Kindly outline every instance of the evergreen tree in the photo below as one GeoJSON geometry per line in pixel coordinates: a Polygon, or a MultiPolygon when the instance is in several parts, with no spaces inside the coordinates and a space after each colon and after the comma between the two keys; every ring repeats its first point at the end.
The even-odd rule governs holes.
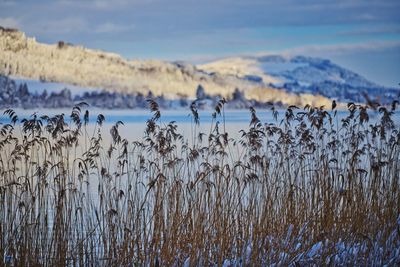
{"type": "Polygon", "coordinates": [[[232,99],[235,101],[243,101],[245,100],[244,93],[237,88],[236,88],[232,95],[232,99]]]}
{"type": "Polygon", "coordinates": [[[202,100],[206,98],[207,96],[205,92],[205,90],[203,86],[199,84],[196,91],[196,97],[198,100],[202,100]]]}

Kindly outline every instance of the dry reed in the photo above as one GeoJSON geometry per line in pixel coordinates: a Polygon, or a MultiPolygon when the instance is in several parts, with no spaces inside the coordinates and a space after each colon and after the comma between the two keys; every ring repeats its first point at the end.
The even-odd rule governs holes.
{"type": "Polygon", "coordinates": [[[20,122],[14,110],[5,111],[11,122],[0,126],[0,263],[11,266],[77,266],[188,265],[306,265],[310,264],[369,265],[400,264],[400,132],[391,118],[395,108],[381,107],[379,120],[370,123],[367,107],[349,104],[347,117],[339,121],[336,111],[307,106],[303,109],[292,106],[287,109],[282,120],[278,121],[277,111],[272,109],[276,122],[262,124],[254,109],[250,109],[249,128],[241,131],[241,138],[233,140],[225,129],[224,100],[218,102],[209,134],[201,133],[198,126],[200,121],[195,101],[191,106],[193,119],[192,134],[189,138],[180,134],[174,122],[164,124],[160,122],[161,113],[156,102],[149,100],[153,116],[148,120],[144,139],[139,142],[129,142],[118,133],[123,122],[118,122],[110,129],[111,143],[106,148],[102,135],[103,114],[98,116],[93,133],[88,131],[89,111],[83,112],[84,102],[74,107],[69,120],[62,114],[52,117],[35,115],[20,122]]]}

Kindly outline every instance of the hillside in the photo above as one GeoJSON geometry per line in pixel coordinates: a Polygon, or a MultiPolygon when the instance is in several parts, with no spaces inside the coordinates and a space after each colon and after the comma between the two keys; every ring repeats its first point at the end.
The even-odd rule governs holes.
{"type": "Polygon", "coordinates": [[[86,48],[69,44],[61,41],[56,44],[40,44],[33,38],[26,37],[24,33],[19,31],[0,27],[0,74],[10,76],[65,83],[91,88],[105,89],[109,91],[129,94],[134,93],[147,94],[150,89],[155,96],[162,95],[171,99],[183,96],[195,99],[196,88],[200,83],[209,95],[219,95],[230,99],[236,87],[243,91],[246,98],[261,101],[281,102],[285,104],[291,104],[304,105],[308,103],[316,105],[329,105],[330,101],[327,97],[315,96],[311,93],[303,94],[293,93],[272,85],[277,82],[277,79],[265,73],[255,73],[263,80],[252,79],[254,72],[249,76],[243,76],[241,72],[236,73],[217,70],[200,69],[189,64],[150,60],[127,60],[116,54],[86,48]]]}
{"type": "Polygon", "coordinates": [[[316,58],[301,56],[293,56],[267,55],[269,56],[251,57],[237,57],[224,59],[198,66],[202,70],[234,75],[246,79],[266,84],[271,87],[283,89],[290,93],[320,95],[332,99],[336,99],[342,102],[366,102],[366,97],[384,103],[388,103],[399,97],[400,90],[394,88],[388,88],[369,81],[365,78],[358,74],[342,67],[326,59],[316,58]]]}

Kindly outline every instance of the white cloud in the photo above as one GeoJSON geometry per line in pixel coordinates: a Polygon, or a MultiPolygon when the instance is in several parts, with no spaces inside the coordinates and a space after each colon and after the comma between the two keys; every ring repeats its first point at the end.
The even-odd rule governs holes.
{"type": "Polygon", "coordinates": [[[2,0],[2,1],[0,0],[0,6],[5,7],[11,7],[16,5],[17,4],[16,1],[12,0],[2,0]]]}
{"type": "Polygon", "coordinates": [[[89,29],[88,23],[85,19],[77,17],[68,17],[70,18],[66,18],[54,20],[49,20],[44,22],[40,22],[39,24],[34,27],[38,29],[38,32],[43,33],[52,33],[63,34],[75,32],[87,32],[89,29]]]}
{"type": "Polygon", "coordinates": [[[120,1],[109,1],[99,0],[95,0],[97,1],[93,1],[93,7],[97,9],[103,9],[103,10],[112,8],[113,7],[118,6],[120,1]]]}
{"type": "Polygon", "coordinates": [[[20,28],[20,22],[19,20],[15,18],[9,17],[1,18],[0,16],[0,26],[2,26],[8,28],[20,28]]]}
{"type": "Polygon", "coordinates": [[[309,45],[281,51],[282,54],[291,55],[307,54],[308,55],[341,55],[351,53],[365,52],[372,51],[382,51],[388,49],[396,48],[400,48],[400,41],[381,41],[377,42],[371,42],[359,43],[347,44],[325,45],[309,45]]]}
{"type": "MultiPolygon", "coordinates": [[[[111,1],[103,0],[88,0],[84,1],[80,0],[63,0],[58,3],[61,4],[67,7],[77,7],[86,9],[101,10],[110,10],[123,8],[133,3],[137,2],[138,1],[120,0],[115,0],[111,1]]],[[[58,5],[57,1],[55,4],[58,5]]]]}
{"type": "Polygon", "coordinates": [[[95,32],[98,33],[110,33],[125,32],[131,30],[135,28],[133,25],[122,25],[109,22],[107,22],[96,27],[95,32]]]}
{"type": "Polygon", "coordinates": [[[390,41],[372,42],[348,44],[326,45],[313,45],[301,46],[289,49],[281,50],[257,52],[255,53],[228,53],[223,55],[213,54],[196,54],[186,58],[187,61],[198,64],[219,60],[231,57],[257,57],[271,55],[280,55],[289,57],[293,56],[302,55],[321,57],[327,58],[328,57],[344,55],[354,55],[355,53],[359,53],[377,51],[383,51],[389,49],[397,48],[400,49],[400,40],[398,41],[390,41]]]}
{"type": "Polygon", "coordinates": [[[338,33],[338,35],[346,36],[365,35],[371,35],[392,34],[399,34],[400,32],[400,25],[384,25],[374,26],[368,25],[368,27],[362,27],[358,29],[355,29],[343,31],[338,33]]]}

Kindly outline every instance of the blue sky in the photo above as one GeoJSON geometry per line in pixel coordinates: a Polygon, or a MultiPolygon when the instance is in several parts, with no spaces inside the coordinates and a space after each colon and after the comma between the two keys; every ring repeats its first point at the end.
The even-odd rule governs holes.
{"type": "Polygon", "coordinates": [[[387,86],[398,87],[400,80],[400,0],[362,1],[357,0],[317,1],[284,0],[280,1],[256,0],[196,0],[171,0],[167,1],[155,0],[115,0],[111,1],[97,0],[44,0],[0,0],[0,26],[14,27],[26,32],[28,36],[35,36],[39,42],[54,43],[61,40],[94,48],[115,52],[129,58],[153,58],[169,60],[184,60],[196,63],[234,55],[251,55],[277,53],[310,55],[328,58],[341,65],[360,73],[369,79],[387,86]]]}

